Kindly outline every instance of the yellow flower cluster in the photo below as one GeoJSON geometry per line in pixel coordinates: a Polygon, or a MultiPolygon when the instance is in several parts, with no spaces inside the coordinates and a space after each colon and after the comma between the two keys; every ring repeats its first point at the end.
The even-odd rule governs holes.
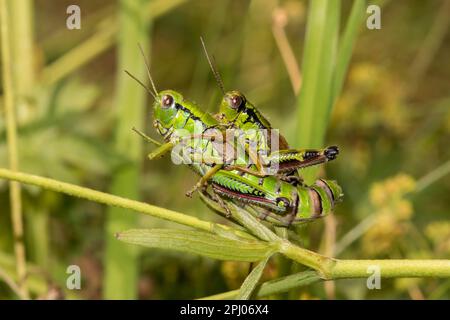
{"type": "Polygon", "coordinates": [[[440,255],[444,254],[450,256],[450,221],[437,221],[431,223],[426,227],[425,232],[426,236],[431,240],[434,246],[436,252],[440,255]]]}
{"type": "Polygon", "coordinates": [[[405,174],[400,174],[381,182],[374,183],[370,191],[370,202],[373,212],[376,216],[376,220],[374,226],[364,235],[362,244],[365,252],[373,256],[381,255],[386,256],[394,249],[398,241],[407,233],[409,228],[407,222],[411,217],[413,213],[413,207],[411,201],[404,197],[415,189],[415,182],[413,178],[405,174]]]}

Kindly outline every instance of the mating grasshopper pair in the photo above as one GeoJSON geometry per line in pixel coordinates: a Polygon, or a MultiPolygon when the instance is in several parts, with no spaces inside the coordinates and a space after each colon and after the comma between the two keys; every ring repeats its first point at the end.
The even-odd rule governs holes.
{"type": "Polygon", "coordinates": [[[153,91],[148,88],[135,78],[154,98],[154,126],[166,142],[148,156],[152,158],[160,156],[180,145],[190,149],[192,156],[207,154],[214,155],[210,158],[203,156],[201,162],[189,162],[189,166],[202,177],[194,188],[199,190],[205,202],[212,201],[219,204],[226,216],[231,215],[227,202],[231,201],[246,208],[251,213],[276,225],[286,226],[311,220],[329,213],[333,209],[335,202],[340,200],[342,196],[341,188],[333,181],[319,180],[311,186],[302,185],[296,169],[325,162],[334,159],[338,153],[338,149],[334,147],[301,150],[289,149],[286,140],[281,136],[276,137],[281,150],[272,152],[271,147],[273,142],[257,130],[253,130],[249,133],[235,129],[262,129],[272,131],[271,125],[245,97],[237,91],[225,92],[219,77],[207,55],[208,59],[224,95],[221,103],[219,115],[215,117],[203,111],[195,104],[183,98],[181,94],[172,90],[157,91],[149,71],[148,73],[153,91]],[[226,144],[231,144],[231,150],[236,149],[236,144],[227,140],[212,139],[210,135],[197,133],[204,133],[214,128],[221,133],[227,129],[236,130],[239,136],[243,136],[245,149],[244,158],[253,160],[252,165],[244,166],[234,159],[226,159],[217,165],[217,157],[225,157],[219,151],[226,144]],[[267,172],[268,164],[278,164],[276,173],[267,172]],[[256,142],[256,152],[250,150],[249,145],[256,142]],[[261,163],[260,155],[265,155],[266,162],[261,163]],[[207,185],[211,185],[211,193],[208,192],[207,185]]]}

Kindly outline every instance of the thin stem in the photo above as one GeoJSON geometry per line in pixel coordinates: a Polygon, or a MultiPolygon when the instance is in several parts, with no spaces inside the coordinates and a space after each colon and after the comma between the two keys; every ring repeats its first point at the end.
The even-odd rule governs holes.
{"type": "Polygon", "coordinates": [[[343,236],[335,246],[335,256],[339,256],[342,252],[356,240],[361,236],[375,224],[376,220],[376,216],[377,215],[373,214],[367,217],[343,236]]]}
{"type": "Polygon", "coordinates": [[[327,278],[327,274],[329,273],[329,269],[335,260],[333,259],[308,250],[297,246],[286,240],[284,240],[279,243],[278,251],[287,257],[295,261],[311,268],[317,271],[322,278],[327,278]]]}
{"type": "MultiPolygon", "coordinates": [[[[142,140],[130,134],[129,128],[134,124],[141,122],[144,117],[144,111],[147,94],[137,86],[123,72],[119,71],[116,78],[114,105],[117,119],[115,129],[115,151],[119,154],[126,154],[133,161],[134,165],[121,166],[112,176],[110,189],[111,193],[130,198],[139,199],[139,178],[142,160],[142,140]]],[[[139,252],[132,247],[124,245],[116,240],[114,233],[118,231],[133,228],[137,222],[137,216],[128,214],[124,208],[111,207],[107,210],[104,233],[105,251],[103,259],[104,266],[102,298],[107,299],[137,299],[139,252]]],[[[129,69],[131,73],[140,78],[145,74],[142,61],[139,57],[139,51],[134,44],[142,42],[147,52],[151,25],[151,21],[146,21],[142,7],[147,1],[134,1],[118,0],[117,39],[117,70],[129,69]]],[[[140,53],[145,57],[144,50],[139,44],[140,53]]],[[[147,89],[150,94],[155,95],[151,90],[147,89]]]]}
{"type": "Polygon", "coordinates": [[[20,299],[25,300],[27,299],[27,297],[23,295],[22,291],[20,288],[14,281],[7,273],[7,272],[0,267],[0,280],[3,280],[10,288],[20,299]]]}
{"type": "Polygon", "coordinates": [[[107,18],[103,27],[103,28],[79,45],[72,49],[54,62],[49,65],[42,71],[41,78],[41,82],[46,85],[49,85],[58,81],[87,63],[97,56],[105,51],[113,45],[117,31],[117,25],[113,19],[107,18]]]}
{"type": "MultiPolygon", "coordinates": [[[[34,264],[28,260],[27,265],[28,274],[27,275],[27,284],[29,291],[38,297],[43,296],[49,292],[51,283],[65,283],[67,276],[64,266],[64,272],[54,277],[49,275],[47,270],[44,271],[41,267],[34,264]]],[[[17,276],[14,271],[15,262],[15,258],[7,253],[0,252],[0,270],[9,277],[11,282],[17,283],[17,276]]],[[[80,299],[80,294],[74,291],[78,290],[68,290],[64,290],[64,295],[66,299],[80,299]]]]}
{"type": "Polygon", "coordinates": [[[449,17],[450,7],[450,2],[443,0],[441,6],[437,11],[436,17],[432,19],[433,23],[430,29],[426,34],[426,38],[422,41],[417,54],[410,68],[410,85],[408,89],[409,93],[415,91],[419,82],[425,78],[423,76],[434,60],[433,59],[444,42],[445,37],[449,30],[450,21],[449,17]]]}
{"type": "Polygon", "coordinates": [[[450,160],[448,160],[448,161],[438,167],[418,180],[416,186],[416,192],[420,192],[422,191],[441,178],[450,173],[450,160]]]}
{"type": "Polygon", "coordinates": [[[370,271],[372,267],[379,267],[381,278],[388,278],[413,277],[427,277],[446,278],[450,277],[450,260],[414,260],[406,259],[402,260],[397,259],[384,260],[335,260],[335,264],[328,269],[326,275],[328,279],[357,278],[367,278],[372,272],[370,271]]]}
{"type": "MultiPolygon", "coordinates": [[[[365,278],[369,276],[371,267],[376,266],[380,268],[380,276],[384,278],[405,277],[427,277],[446,278],[450,277],[450,260],[349,260],[341,260],[330,258],[294,245],[287,240],[275,241],[273,243],[277,251],[289,258],[299,263],[314,269],[321,278],[326,280],[348,278],[365,278]]],[[[112,195],[86,188],[42,177],[16,172],[6,169],[0,169],[0,177],[42,187],[53,191],[60,192],[105,204],[129,209],[206,231],[221,235],[225,233],[248,237],[247,233],[219,224],[205,221],[180,213],[132,200],[112,195]]]]}
{"type": "MultiPolygon", "coordinates": [[[[335,257],[336,237],[336,233],[337,223],[336,216],[332,214],[327,216],[324,218],[325,230],[322,240],[323,242],[323,255],[331,257],[335,257]]],[[[333,281],[328,281],[324,283],[324,288],[328,299],[335,299],[335,295],[336,291],[335,284],[333,281]]]]}
{"type": "Polygon", "coordinates": [[[290,79],[291,84],[294,92],[297,95],[300,89],[302,79],[299,66],[296,59],[285,32],[285,27],[287,24],[287,14],[285,10],[280,8],[276,8],[273,13],[273,19],[272,32],[281,55],[290,79]]]}
{"type": "MultiPolygon", "coordinates": [[[[330,273],[327,279],[355,278],[367,278],[371,273],[369,267],[377,265],[380,269],[380,276],[384,278],[401,277],[436,277],[445,278],[450,276],[450,260],[336,260],[334,266],[330,269],[330,273]]],[[[323,280],[316,271],[306,271],[263,283],[260,287],[255,289],[255,298],[261,298],[269,295],[286,292],[292,289],[311,284],[323,280]]],[[[239,289],[226,292],[202,298],[210,300],[227,299],[233,299],[239,294],[239,289]]]]}
{"type": "Polygon", "coordinates": [[[432,277],[443,278],[450,277],[450,260],[401,260],[397,259],[389,260],[345,260],[333,259],[296,246],[286,241],[280,247],[278,251],[291,259],[297,262],[316,270],[321,277],[327,280],[347,278],[365,278],[372,274],[371,268],[375,267],[379,267],[381,278],[387,278],[414,277],[432,277]]]}
{"type": "MultiPolygon", "coordinates": [[[[323,280],[313,271],[307,271],[295,274],[268,281],[261,284],[255,289],[254,298],[260,298],[280,293],[286,292],[292,289],[311,284],[323,280]]],[[[234,299],[238,295],[239,289],[230,291],[206,297],[200,299],[202,300],[211,300],[234,299]]]]}
{"type": "MultiPolygon", "coordinates": [[[[0,4],[1,18],[1,39],[3,70],[4,102],[6,118],[8,154],[9,167],[14,171],[18,171],[17,132],[15,114],[15,97],[13,84],[11,52],[9,34],[10,35],[8,9],[6,0],[1,0],[0,4]]],[[[28,297],[28,292],[25,281],[27,272],[26,269],[25,248],[23,240],[24,233],[23,227],[21,191],[20,185],[16,182],[10,181],[10,193],[11,211],[14,240],[14,247],[16,258],[16,265],[19,281],[19,287],[23,296],[28,297]]]]}
{"type": "MultiPolygon", "coordinates": [[[[118,25],[115,17],[108,17],[98,23],[98,31],[84,42],[80,44],[68,52],[44,69],[41,76],[43,83],[48,84],[54,83],[91,61],[100,54],[104,52],[113,46],[116,40],[116,35],[118,31],[118,25]]],[[[163,0],[152,1],[143,9],[146,20],[154,19],[166,13],[172,9],[185,2],[187,0],[173,0],[171,1],[163,0]]]]}
{"type": "Polygon", "coordinates": [[[201,220],[197,218],[177,212],[137,201],[117,196],[83,187],[47,178],[42,177],[19,172],[15,172],[7,169],[0,169],[0,178],[3,178],[37,186],[54,191],[112,206],[124,208],[140,212],[144,214],[174,222],[201,230],[216,233],[221,235],[230,234],[251,238],[251,236],[246,233],[224,225],[201,220]]]}
{"type": "Polygon", "coordinates": [[[365,16],[366,2],[365,0],[354,0],[350,15],[347,21],[345,29],[342,35],[342,38],[339,44],[339,48],[337,58],[332,94],[332,103],[334,103],[342,89],[353,49],[360,27],[365,16]]]}

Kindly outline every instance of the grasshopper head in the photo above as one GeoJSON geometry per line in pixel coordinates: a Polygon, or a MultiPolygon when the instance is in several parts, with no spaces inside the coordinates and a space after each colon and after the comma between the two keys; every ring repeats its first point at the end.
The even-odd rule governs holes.
{"type": "Polygon", "coordinates": [[[220,107],[219,117],[224,121],[233,122],[233,124],[241,129],[270,129],[271,126],[267,119],[260,113],[252,103],[248,101],[244,95],[238,91],[228,91],[223,98],[220,107]]]}
{"type": "Polygon", "coordinates": [[[245,106],[246,102],[246,98],[241,92],[237,91],[230,91],[225,94],[220,105],[220,113],[225,121],[233,121],[242,110],[245,106]]]}
{"type": "Polygon", "coordinates": [[[161,135],[162,135],[173,126],[178,110],[182,104],[183,96],[179,93],[175,91],[171,90],[163,90],[158,93],[155,100],[153,105],[154,111],[154,125],[161,135]]]}

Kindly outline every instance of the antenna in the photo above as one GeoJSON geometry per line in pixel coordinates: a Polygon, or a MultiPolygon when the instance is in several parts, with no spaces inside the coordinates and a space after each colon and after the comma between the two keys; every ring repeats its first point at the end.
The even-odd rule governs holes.
{"type": "MultiPolygon", "coordinates": [[[[200,37],[200,40],[205,54],[209,64],[214,76],[217,83],[223,94],[224,95],[225,95],[225,91],[224,87],[223,82],[218,71],[210,57],[206,48],[206,46],[202,37],[200,37]]],[[[214,61],[214,56],[213,59],[214,61]]]]}
{"type": "Polygon", "coordinates": [[[142,82],[136,77],[126,70],[123,71],[128,75],[143,87],[148,92],[153,96],[155,100],[157,100],[156,95],[142,82]]]}
{"type": "Polygon", "coordinates": [[[144,60],[145,65],[146,65],[148,77],[150,81],[150,82],[155,94],[155,96],[158,95],[158,91],[157,90],[154,82],[152,77],[150,73],[150,69],[149,64],[144,53],[142,46],[138,43],[138,47],[139,47],[141,53],[144,60]]]}

